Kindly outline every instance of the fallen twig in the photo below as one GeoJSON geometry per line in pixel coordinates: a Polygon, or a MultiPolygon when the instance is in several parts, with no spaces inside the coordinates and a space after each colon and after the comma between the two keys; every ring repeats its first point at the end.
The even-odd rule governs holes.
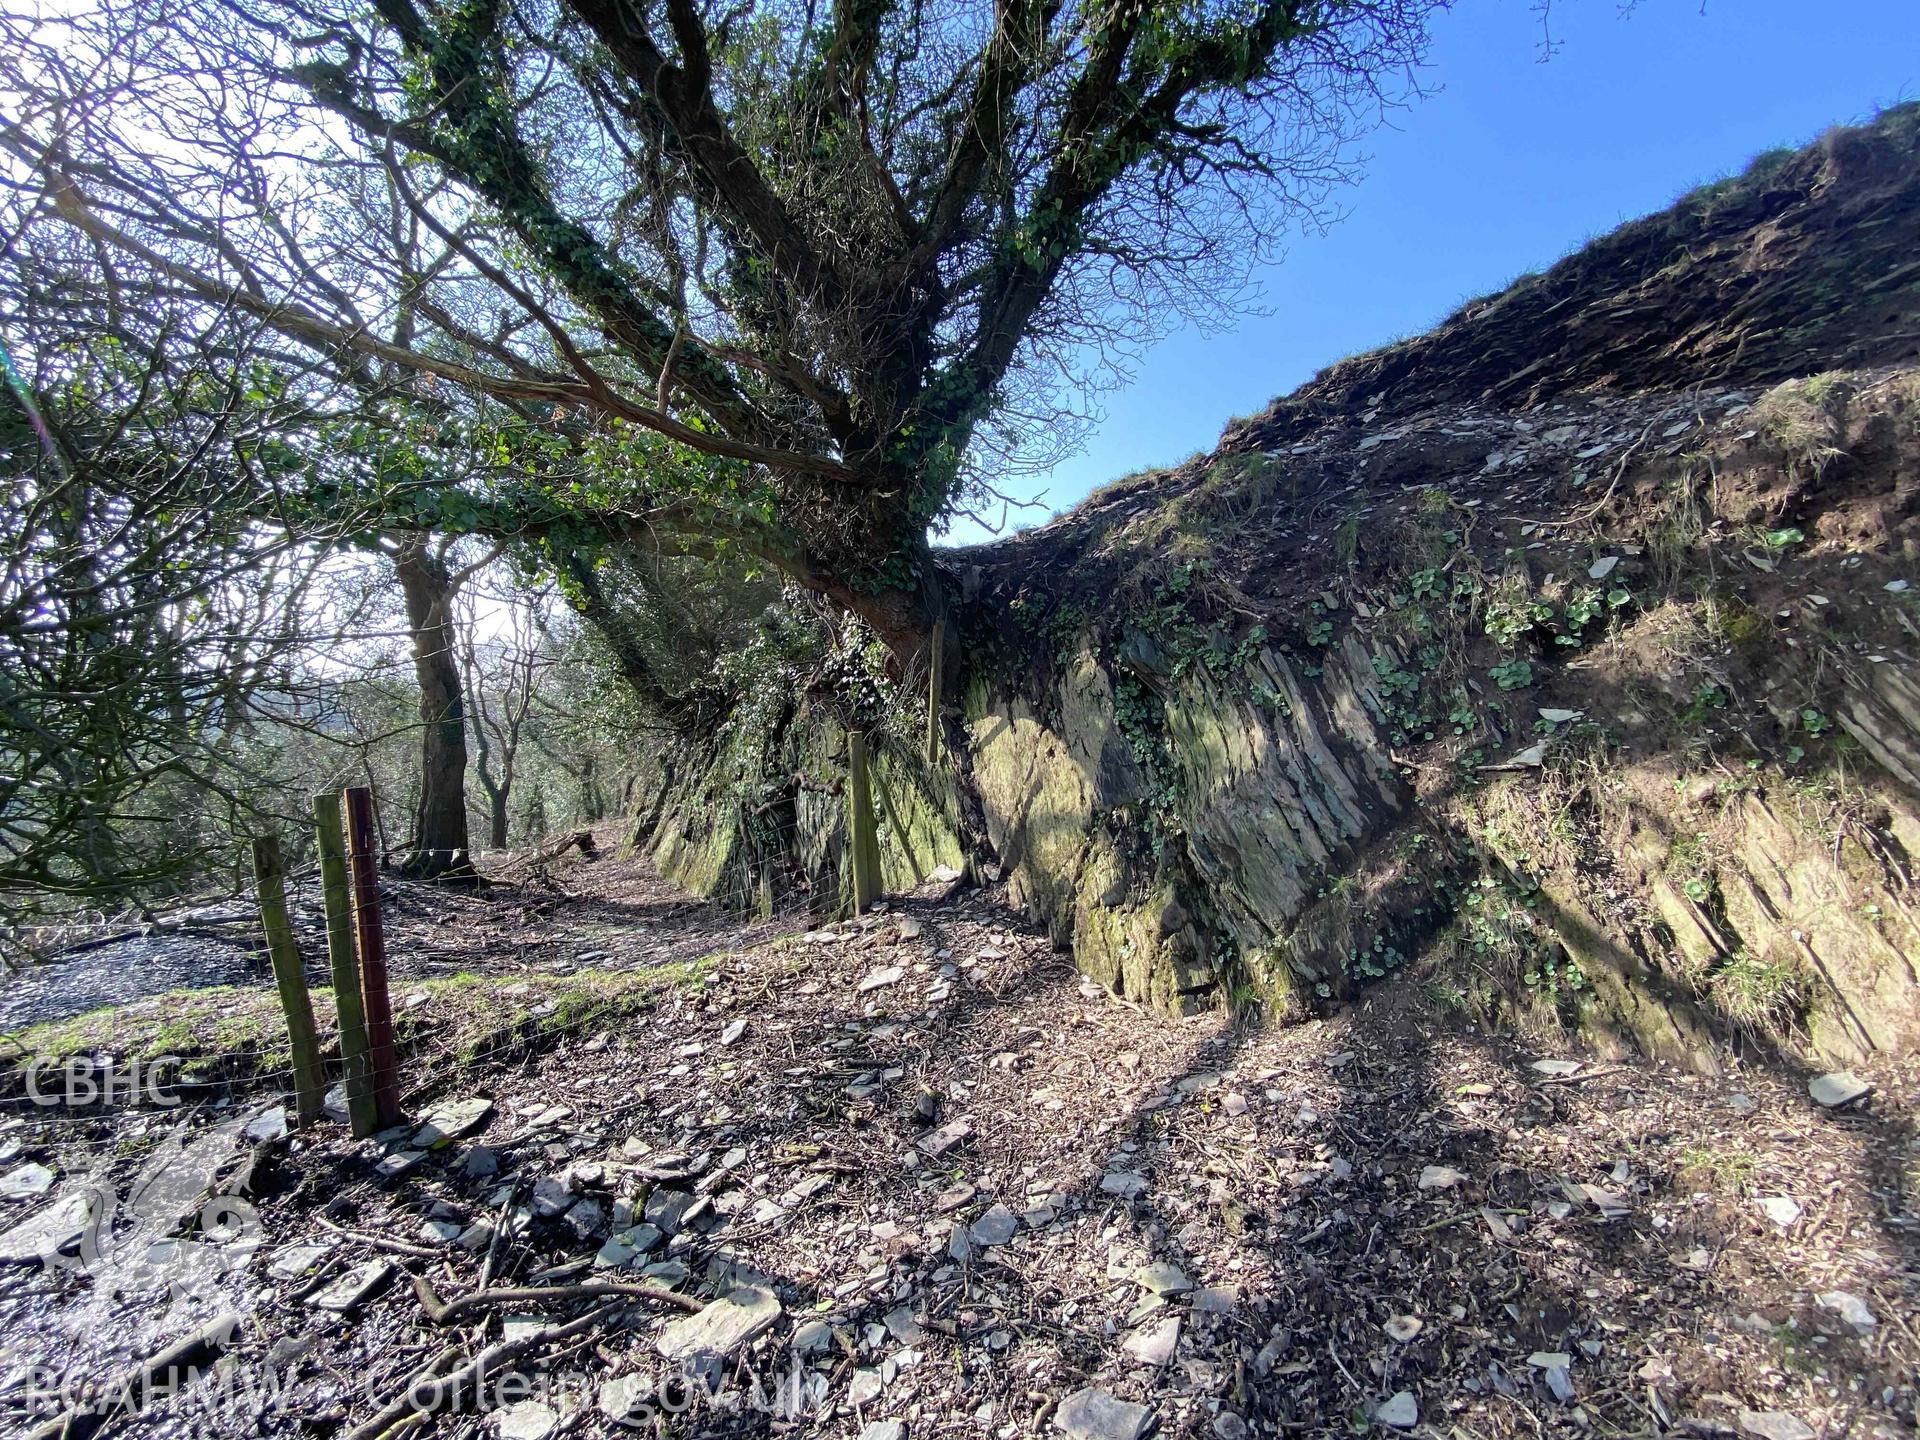
{"type": "Polygon", "coordinates": [[[579,1334],[600,1322],[612,1307],[604,1306],[563,1325],[539,1331],[512,1342],[499,1342],[487,1347],[454,1369],[462,1353],[457,1347],[447,1347],[409,1380],[400,1394],[372,1418],[346,1434],[345,1440],[379,1440],[397,1427],[414,1425],[429,1415],[481,1400],[487,1380],[505,1365],[528,1352],[579,1334]]]}
{"type": "Polygon", "coordinates": [[[493,1234],[489,1238],[487,1253],[482,1269],[478,1288],[484,1290],[490,1287],[502,1249],[510,1229],[513,1206],[517,1201],[523,1182],[517,1177],[508,1187],[508,1192],[500,1207],[495,1221],[493,1234]]]}
{"type": "Polygon", "coordinates": [[[324,1227],[345,1238],[368,1246],[372,1248],[417,1258],[432,1259],[440,1258],[442,1251],[406,1242],[347,1229],[329,1220],[324,1216],[316,1216],[324,1227]]]}
{"type": "Polygon", "coordinates": [[[414,1289],[423,1309],[435,1324],[446,1325],[463,1312],[503,1304],[535,1304],[558,1303],[576,1299],[617,1298],[652,1300],[695,1314],[706,1307],[700,1300],[654,1285],[599,1281],[585,1282],[576,1285],[539,1287],[505,1287],[477,1291],[443,1302],[425,1277],[415,1276],[414,1289]]]}
{"type": "Polygon", "coordinates": [[[1585,1070],[1574,1074],[1544,1077],[1533,1081],[1536,1087],[1541,1088],[1582,1084],[1593,1079],[1623,1073],[1621,1067],[1612,1067],[1607,1069],[1585,1070]]]}

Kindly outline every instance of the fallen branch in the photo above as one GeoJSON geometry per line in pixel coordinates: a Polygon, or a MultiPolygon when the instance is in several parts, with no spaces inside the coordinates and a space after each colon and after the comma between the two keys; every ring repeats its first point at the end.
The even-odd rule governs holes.
{"type": "Polygon", "coordinates": [[[1577,1085],[1595,1079],[1622,1073],[1621,1067],[1610,1068],[1578,1072],[1574,1074],[1543,1077],[1532,1082],[1538,1088],[1577,1085]]]}
{"type": "Polygon", "coordinates": [[[706,1307],[701,1301],[655,1285],[595,1281],[566,1286],[538,1287],[508,1287],[478,1290],[449,1301],[442,1301],[425,1276],[415,1276],[414,1289],[423,1309],[435,1324],[444,1326],[463,1313],[502,1304],[550,1304],[579,1299],[623,1298],[649,1300],[676,1307],[689,1313],[697,1313],[706,1307]]]}
{"type": "Polygon", "coordinates": [[[598,847],[591,830],[579,830],[545,842],[504,861],[494,872],[496,880],[520,869],[537,869],[575,848],[590,862],[601,858],[598,847]]]}
{"type": "Polygon", "coordinates": [[[191,1380],[232,1343],[241,1321],[238,1313],[227,1313],[119,1376],[99,1399],[75,1407],[30,1432],[26,1440],[86,1440],[112,1421],[135,1414],[153,1400],[168,1397],[191,1380]]]}
{"type": "Polygon", "coordinates": [[[380,1440],[398,1427],[415,1425],[427,1416],[480,1400],[488,1380],[500,1369],[530,1351],[576,1335],[599,1323],[612,1307],[602,1307],[561,1326],[544,1329],[514,1341],[492,1344],[461,1364],[462,1352],[456,1347],[446,1348],[410,1379],[400,1394],[369,1420],[347,1433],[343,1440],[380,1440]]]}
{"type": "Polygon", "coordinates": [[[410,1378],[398,1399],[391,1402],[371,1419],[349,1433],[346,1440],[376,1440],[397,1426],[418,1418],[422,1413],[415,1401],[421,1386],[437,1383],[449,1377],[461,1360],[463,1353],[458,1347],[446,1347],[410,1378]]]}

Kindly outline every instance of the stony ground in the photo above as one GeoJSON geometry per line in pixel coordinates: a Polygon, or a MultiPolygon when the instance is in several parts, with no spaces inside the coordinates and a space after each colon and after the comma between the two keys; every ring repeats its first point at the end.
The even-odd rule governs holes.
{"type": "Polygon", "coordinates": [[[1873,1092],[1841,1110],[1814,1104],[1804,1075],[1756,1066],[1710,1080],[1645,1065],[1530,1053],[1467,1030],[1410,978],[1333,1018],[1292,1029],[1147,1015],[1089,986],[990,891],[904,899],[860,921],[768,940],[756,931],[691,964],[688,950],[742,937],[623,861],[573,862],[558,879],[568,897],[528,917],[520,891],[449,903],[461,937],[496,936],[494,978],[431,1001],[512,1012],[515,947],[564,967],[622,966],[660,982],[509,1044],[460,1053],[424,1035],[409,1064],[410,1111],[439,1128],[355,1144],[335,1122],[284,1137],[267,1093],[65,1124],[15,1112],[0,1131],[0,1190],[51,1171],[50,1193],[1,1204],[40,1230],[0,1237],[0,1259],[56,1248],[76,1227],[58,1211],[92,1179],[122,1199],[113,1225],[80,1255],[0,1270],[0,1425],[20,1432],[127,1365],[218,1317],[239,1316],[216,1369],[109,1428],[124,1435],[447,1435],[750,1434],[1088,1436],[1294,1434],[1904,1436],[1914,1433],[1920,1314],[1914,1064],[1862,1071],[1873,1092]],[[586,917],[605,957],[568,926],[586,917]],[[459,1381],[411,1392],[421,1372],[459,1381]]]}

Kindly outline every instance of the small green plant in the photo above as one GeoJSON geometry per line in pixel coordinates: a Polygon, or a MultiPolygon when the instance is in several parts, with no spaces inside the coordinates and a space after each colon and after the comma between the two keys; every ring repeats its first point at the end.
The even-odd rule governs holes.
{"type": "Polygon", "coordinates": [[[1670,840],[1665,868],[1668,878],[1691,900],[1704,906],[1713,900],[1715,890],[1714,859],[1708,835],[1702,831],[1689,834],[1677,834],[1670,840]]]}
{"type": "Polygon", "coordinates": [[[1532,684],[1533,672],[1530,662],[1522,658],[1496,664],[1490,668],[1489,674],[1501,691],[1512,691],[1532,684]]]}
{"type": "Polygon", "coordinates": [[[1816,737],[1824,735],[1832,729],[1833,722],[1822,712],[1817,709],[1809,707],[1801,709],[1800,716],[1802,726],[1809,735],[1816,737]]]}
{"type": "Polygon", "coordinates": [[[1585,587],[1578,591],[1566,601],[1564,608],[1565,621],[1568,633],[1557,637],[1558,642],[1576,645],[1581,642],[1577,638],[1587,625],[1604,614],[1607,608],[1605,598],[1597,588],[1585,587]]]}
{"type": "Polygon", "coordinates": [[[1578,964],[1564,953],[1548,950],[1537,956],[1535,964],[1523,973],[1522,981],[1530,989],[1550,995],[1556,995],[1563,990],[1578,993],[1587,987],[1587,979],[1578,964]]]}
{"type": "Polygon", "coordinates": [[[1233,652],[1232,660],[1233,668],[1238,669],[1244,667],[1267,641],[1269,633],[1264,625],[1255,624],[1238,643],[1233,652]]]}
{"type": "Polygon", "coordinates": [[[1357,557],[1359,545],[1360,527],[1360,515],[1354,514],[1346,517],[1336,529],[1334,540],[1336,556],[1344,564],[1351,565],[1357,557]]]}
{"type": "Polygon", "coordinates": [[[1517,600],[1501,597],[1489,601],[1486,607],[1484,625],[1486,635],[1504,648],[1510,648],[1531,633],[1535,626],[1549,622],[1553,617],[1553,606],[1543,601],[1522,598],[1517,600]]]}
{"type": "Polygon", "coordinates": [[[1308,644],[1316,647],[1328,645],[1334,630],[1330,621],[1322,619],[1313,622],[1307,627],[1306,638],[1308,644]]]}
{"type": "Polygon", "coordinates": [[[1478,715],[1472,704],[1468,693],[1464,688],[1456,687],[1451,693],[1451,707],[1446,718],[1456,735],[1465,734],[1478,724],[1478,715]]]}
{"type": "Polygon", "coordinates": [[[1256,703],[1272,711],[1278,716],[1283,718],[1291,714],[1290,703],[1283,694],[1266,681],[1258,681],[1252,688],[1252,697],[1256,703]]]}
{"type": "MultiPolygon", "coordinates": [[[[1541,898],[1537,885],[1484,873],[1460,892],[1456,923],[1457,934],[1473,954],[1501,965],[1507,974],[1516,976],[1526,988],[1555,1002],[1572,1001],[1588,989],[1588,981],[1579,965],[1536,920],[1533,913],[1541,898]]],[[[1487,839],[1498,842],[1498,832],[1489,832],[1487,839]]]]}
{"type": "Polygon", "coordinates": [[[1353,949],[1342,959],[1341,967],[1346,973],[1370,979],[1381,977],[1405,963],[1407,956],[1381,936],[1374,936],[1370,947],[1353,949]]]}
{"type": "Polygon", "coordinates": [[[1730,696],[1725,688],[1713,682],[1705,682],[1697,689],[1688,706],[1681,714],[1681,721],[1690,727],[1703,727],[1714,713],[1726,709],[1730,702],[1730,696]]]}
{"type": "Polygon", "coordinates": [[[1205,567],[1203,562],[1188,559],[1175,567],[1162,586],[1163,595],[1175,597],[1183,595],[1190,590],[1195,577],[1196,569],[1204,571],[1205,567]]]}

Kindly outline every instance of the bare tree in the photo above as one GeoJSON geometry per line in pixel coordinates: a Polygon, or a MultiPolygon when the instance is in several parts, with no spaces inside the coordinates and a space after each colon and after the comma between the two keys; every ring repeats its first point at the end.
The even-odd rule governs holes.
{"type": "Polygon", "coordinates": [[[231,822],[267,808],[248,768],[247,739],[255,719],[275,707],[289,657],[305,642],[301,609],[318,577],[319,557],[272,520],[277,479],[312,412],[286,384],[270,379],[272,332],[235,314],[169,304],[136,273],[76,252],[71,230],[37,225],[34,209],[0,186],[0,555],[0,886],[0,908],[20,916],[43,904],[111,906],[176,890],[230,853],[231,822]]]}
{"type": "Polygon", "coordinates": [[[1243,302],[1248,271],[1291,225],[1320,221],[1362,129],[1410,88],[1435,0],[1215,0],[1183,6],[1041,1],[721,5],[717,0],[298,0],[107,0],[99,14],[8,29],[0,149],[102,253],[138,258],[179,294],[254,316],[351,373],[412,378],[412,398],[465,424],[502,406],[592,469],[593,485],[517,492],[474,522],[531,534],[570,524],[680,554],[757,557],[868,620],[904,663],[918,656],[944,599],[924,538],[929,526],[993,493],[992,469],[1047,454],[1070,410],[1060,398],[1123,362],[1132,345],[1175,319],[1220,320],[1243,302]],[[432,252],[394,245],[398,225],[432,252]]]}
{"type": "Polygon", "coordinates": [[[545,636],[528,609],[544,602],[538,594],[520,601],[495,602],[496,610],[505,615],[505,633],[484,644],[476,638],[481,623],[472,602],[465,606],[461,621],[464,643],[463,671],[467,687],[467,709],[474,743],[476,776],[487,801],[490,849],[500,850],[509,844],[510,808],[523,741],[527,738],[536,695],[554,659],[543,643],[545,636]]]}

